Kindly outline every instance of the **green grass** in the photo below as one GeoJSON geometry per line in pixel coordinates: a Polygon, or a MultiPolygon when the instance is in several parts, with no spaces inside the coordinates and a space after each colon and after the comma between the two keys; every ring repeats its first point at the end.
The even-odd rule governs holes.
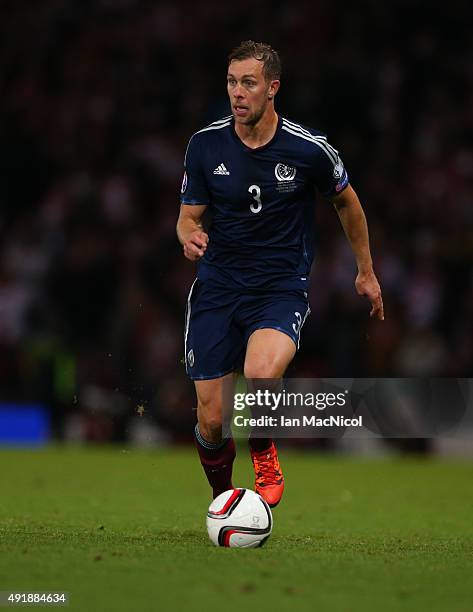
{"type": "MultiPolygon", "coordinates": [[[[241,550],[216,548],[208,541],[204,521],[210,494],[193,449],[147,452],[133,450],[52,448],[38,451],[0,451],[0,590],[64,590],[70,592],[70,609],[87,611],[251,609],[345,611],[456,611],[473,609],[473,465],[466,462],[391,458],[372,460],[280,452],[287,483],[284,500],[274,512],[274,532],[263,549],[241,550]]],[[[247,449],[240,449],[234,482],[241,486],[251,486],[251,471],[247,449]]]]}

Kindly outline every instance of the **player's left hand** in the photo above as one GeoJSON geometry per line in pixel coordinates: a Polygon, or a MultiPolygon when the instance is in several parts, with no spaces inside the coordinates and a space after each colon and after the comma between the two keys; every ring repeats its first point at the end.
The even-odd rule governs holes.
{"type": "Polygon", "coordinates": [[[366,273],[359,272],[355,282],[355,286],[358,294],[366,296],[370,300],[372,307],[370,313],[370,317],[376,316],[380,320],[384,320],[384,310],[380,285],[373,270],[366,273]]]}

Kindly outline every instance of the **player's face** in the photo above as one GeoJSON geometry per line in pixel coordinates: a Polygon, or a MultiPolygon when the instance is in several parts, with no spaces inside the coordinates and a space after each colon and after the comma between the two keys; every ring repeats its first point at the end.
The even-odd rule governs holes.
{"type": "Polygon", "coordinates": [[[254,125],[260,120],[268,106],[272,97],[277,89],[278,81],[267,82],[263,74],[263,63],[253,58],[243,60],[231,62],[228,69],[227,80],[227,89],[233,114],[236,122],[247,125],[254,125]]]}

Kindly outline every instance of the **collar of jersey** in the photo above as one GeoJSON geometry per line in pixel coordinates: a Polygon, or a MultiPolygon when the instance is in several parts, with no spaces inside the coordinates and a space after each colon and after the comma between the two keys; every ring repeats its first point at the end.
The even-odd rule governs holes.
{"type": "Polygon", "coordinates": [[[258,152],[264,150],[273,144],[279,133],[281,128],[282,123],[282,119],[281,115],[278,115],[278,120],[277,127],[273,136],[267,143],[259,147],[253,148],[247,146],[240,138],[236,132],[235,128],[235,124],[234,117],[232,117],[231,122],[231,131],[233,136],[243,149],[249,152],[258,152]]]}

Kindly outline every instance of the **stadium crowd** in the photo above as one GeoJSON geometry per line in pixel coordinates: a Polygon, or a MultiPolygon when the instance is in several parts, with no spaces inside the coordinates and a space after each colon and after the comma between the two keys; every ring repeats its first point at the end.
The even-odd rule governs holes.
{"type": "Polygon", "coordinates": [[[421,1],[335,3],[320,1],[206,2],[118,0],[31,0],[20,3],[4,1],[0,9],[0,202],[0,401],[41,400],[53,409],[56,435],[72,439],[106,440],[147,439],[187,439],[192,433],[194,394],[183,367],[183,319],[186,297],[196,270],[182,255],[175,233],[184,150],[191,133],[229,112],[225,87],[226,56],[231,48],[247,37],[271,43],[283,56],[283,78],[276,109],[285,116],[324,131],[340,152],[367,214],[376,269],[383,291],[386,321],[369,321],[369,304],[354,292],[355,264],[334,210],[327,202],[317,201],[317,252],[311,287],[312,314],[303,331],[301,350],[290,369],[289,376],[472,376],[473,356],[473,56],[467,24],[469,3],[455,0],[426,12],[421,1]]]}

